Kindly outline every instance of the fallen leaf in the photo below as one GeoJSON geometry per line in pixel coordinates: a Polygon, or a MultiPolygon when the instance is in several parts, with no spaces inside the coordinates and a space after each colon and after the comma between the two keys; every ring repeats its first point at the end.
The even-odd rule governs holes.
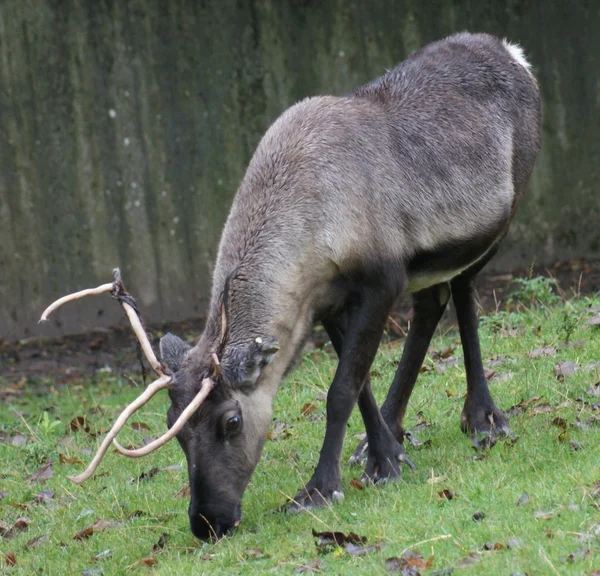
{"type": "Polygon", "coordinates": [[[554,512],[550,511],[538,510],[539,511],[534,511],[534,518],[537,520],[550,520],[553,516],[554,512]]]}
{"type": "Polygon", "coordinates": [[[598,314],[593,317],[589,319],[586,323],[586,325],[600,325],[600,314],[598,314]]]}
{"type": "Polygon", "coordinates": [[[49,489],[45,489],[38,493],[34,497],[34,503],[37,504],[47,503],[54,499],[55,491],[49,489]]]}
{"type": "Polygon", "coordinates": [[[567,423],[563,418],[557,417],[552,420],[552,425],[553,425],[562,429],[562,430],[566,430],[567,428],[567,423]]]}
{"type": "Polygon", "coordinates": [[[553,412],[556,409],[547,403],[543,403],[535,406],[531,409],[530,414],[533,415],[544,414],[553,412]]]}
{"type": "Polygon", "coordinates": [[[569,444],[571,448],[573,451],[577,451],[581,449],[582,448],[582,444],[580,442],[574,441],[570,441],[569,444]]]}
{"type": "Polygon", "coordinates": [[[486,551],[494,551],[501,550],[505,549],[505,545],[499,542],[487,542],[482,545],[482,549],[486,551]]]}
{"type": "Polygon", "coordinates": [[[578,366],[573,363],[568,361],[558,363],[554,367],[554,374],[557,379],[561,380],[575,373],[579,368],[578,366]]]}
{"type": "Polygon", "coordinates": [[[438,496],[442,499],[451,500],[454,498],[454,494],[448,489],[444,489],[444,490],[438,492],[438,496]]]}
{"type": "Polygon", "coordinates": [[[463,558],[458,562],[458,566],[461,567],[465,567],[470,566],[477,563],[481,560],[481,556],[478,552],[474,552],[463,558]]]}
{"type": "Polygon", "coordinates": [[[81,430],[83,430],[88,433],[90,432],[90,428],[86,421],[85,416],[78,416],[70,421],[70,429],[74,432],[81,430]]]}
{"type": "Polygon", "coordinates": [[[556,349],[550,345],[546,347],[538,348],[527,353],[527,358],[538,358],[544,356],[551,356],[556,353],[556,349]]]}
{"type": "Polygon", "coordinates": [[[480,521],[486,518],[486,514],[484,512],[480,511],[476,511],[473,515],[472,517],[474,521],[480,521]]]}
{"type": "Polygon", "coordinates": [[[10,567],[14,567],[16,564],[16,555],[14,552],[10,552],[6,554],[5,559],[6,564],[10,567]]]}
{"type": "Polygon", "coordinates": [[[523,541],[518,538],[512,538],[506,543],[506,547],[510,550],[515,550],[522,547],[523,545],[523,541]]]}
{"type": "Polygon", "coordinates": [[[11,445],[17,447],[23,446],[27,444],[27,438],[21,434],[17,434],[12,438],[11,445]]]}
{"type": "Polygon", "coordinates": [[[352,478],[350,482],[350,486],[355,489],[360,490],[364,490],[365,488],[364,484],[357,478],[352,478]]]}
{"type": "Polygon", "coordinates": [[[566,557],[566,561],[570,563],[573,563],[582,559],[589,555],[590,551],[589,549],[580,549],[570,554],[566,557]]]}
{"type": "Polygon", "coordinates": [[[351,543],[347,543],[344,548],[351,556],[357,557],[361,557],[370,553],[382,550],[381,549],[381,545],[377,544],[366,546],[358,546],[351,543]]]}
{"type": "Polygon", "coordinates": [[[91,568],[89,569],[83,569],[81,572],[82,576],[103,576],[104,572],[102,568],[91,568]]]}
{"type": "Polygon", "coordinates": [[[154,477],[159,471],[160,473],[160,468],[156,467],[154,467],[147,472],[143,472],[137,479],[138,482],[147,481],[154,477]]]}
{"type": "Polygon", "coordinates": [[[156,544],[153,545],[152,552],[155,553],[161,551],[164,547],[168,538],[168,533],[162,533],[162,534],[156,544]]]}
{"type": "MultiPolygon", "coordinates": [[[[401,557],[395,557],[389,558],[385,561],[385,565],[388,572],[393,573],[399,573],[403,576],[419,576],[420,574],[419,569],[424,570],[429,567],[428,564],[423,557],[418,551],[410,550],[406,550],[401,557]]],[[[433,557],[430,558],[431,564],[433,561],[433,557]]]]}
{"type": "Polygon", "coordinates": [[[176,496],[184,498],[189,498],[191,497],[191,493],[189,484],[185,484],[185,485],[181,487],[179,491],[176,494],[176,496]]]}
{"type": "Polygon", "coordinates": [[[312,529],[312,533],[313,537],[318,539],[315,543],[318,549],[323,550],[333,546],[337,546],[341,547],[347,543],[351,543],[355,545],[366,543],[367,539],[352,532],[348,533],[347,535],[338,531],[330,531],[318,532],[312,529]]]}
{"type": "Polygon", "coordinates": [[[520,506],[528,503],[530,499],[528,493],[524,491],[517,502],[517,506],[520,506]]]}
{"type": "Polygon", "coordinates": [[[318,559],[313,559],[309,564],[305,564],[300,566],[297,566],[293,572],[302,574],[307,573],[321,573],[321,568],[320,563],[318,559]]]}
{"type": "Polygon", "coordinates": [[[137,431],[146,430],[151,430],[150,426],[143,422],[139,421],[135,421],[131,423],[131,427],[135,430],[137,431]]]}
{"type": "Polygon", "coordinates": [[[31,482],[38,481],[43,482],[53,477],[52,461],[40,468],[24,481],[27,482],[31,482]]]}
{"type": "Polygon", "coordinates": [[[82,465],[83,461],[78,458],[72,457],[67,456],[61,453],[58,454],[59,458],[59,462],[62,464],[73,464],[82,465]]]}
{"type": "Polygon", "coordinates": [[[433,351],[431,355],[432,358],[437,360],[438,359],[447,359],[451,357],[453,355],[456,348],[451,346],[449,346],[444,349],[440,351],[433,351]]]}
{"type": "Polygon", "coordinates": [[[42,544],[50,541],[50,537],[46,534],[29,540],[26,545],[25,547],[28,548],[33,548],[37,547],[42,544]]]}
{"type": "Polygon", "coordinates": [[[536,402],[542,398],[538,396],[534,396],[526,400],[522,400],[522,401],[505,411],[505,415],[511,416],[516,415],[521,413],[531,404],[536,402]]]}
{"type": "Polygon", "coordinates": [[[491,379],[496,375],[496,371],[488,368],[484,368],[484,373],[486,380],[490,380],[491,379]]]}
{"type": "Polygon", "coordinates": [[[112,553],[110,549],[107,549],[92,557],[92,561],[97,561],[108,558],[112,557],[112,553]]]}
{"type": "Polygon", "coordinates": [[[316,412],[320,409],[312,403],[310,402],[306,402],[302,407],[301,412],[301,416],[307,416],[316,412]]]}
{"type": "Polygon", "coordinates": [[[150,556],[139,560],[135,565],[152,566],[158,564],[158,559],[152,556],[150,556]]]}
{"type": "Polygon", "coordinates": [[[267,434],[267,439],[274,440],[281,438],[286,439],[291,436],[290,428],[291,430],[292,426],[286,423],[280,421],[276,421],[273,426],[272,430],[267,434]]]}
{"type": "Polygon", "coordinates": [[[20,533],[26,531],[31,523],[31,520],[27,517],[18,517],[12,526],[4,521],[0,521],[0,537],[4,538],[9,539],[14,537],[20,533]]]}
{"type": "Polygon", "coordinates": [[[600,396],[600,381],[596,382],[596,383],[592,384],[590,388],[586,391],[587,394],[591,396],[598,397],[600,396]]]}
{"type": "Polygon", "coordinates": [[[82,540],[86,539],[90,537],[95,533],[103,531],[107,529],[119,526],[119,522],[113,521],[107,521],[101,518],[99,518],[95,523],[81,530],[74,536],[73,540],[82,540]]]}
{"type": "Polygon", "coordinates": [[[255,559],[261,559],[266,557],[265,555],[260,549],[256,548],[257,549],[250,549],[245,551],[244,554],[246,558],[255,559]]]}

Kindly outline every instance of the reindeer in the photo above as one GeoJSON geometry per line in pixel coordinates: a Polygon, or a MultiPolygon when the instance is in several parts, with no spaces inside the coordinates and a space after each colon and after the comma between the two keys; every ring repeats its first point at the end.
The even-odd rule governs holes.
{"type": "MultiPolygon", "coordinates": [[[[434,330],[451,296],[455,303],[467,376],[467,394],[460,424],[464,432],[494,435],[508,433],[508,421],[494,403],[484,376],[479,343],[473,281],[476,274],[496,252],[525,190],[540,144],[540,98],[537,84],[520,48],[488,35],[461,33],[427,46],[378,79],[346,95],[312,97],[295,104],[273,123],[260,142],[237,192],[220,240],[206,325],[199,342],[193,347],[169,333],[160,340],[161,362],[157,360],[120,278],[91,292],[110,292],[122,302],[158,379],[120,415],[86,472],[71,479],[80,483],[91,475],[112,441],[124,456],[142,457],[175,436],[186,455],[191,493],[189,516],[192,532],[199,538],[221,537],[241,522],[241,497],[259,460],[271,420],[273,399],[281,382],[301,352],[315,321],[323,324],[340,359],[327,396],[327,421],[324,441],[315,472],[290,505],[292,511],[341,499],[340,456],[349,415],[357,402],[368,434],[353,456],[354,461],[366,454],[364,481],[376,483],[399,477],[401,463],[414,467],[402,445],[402,425],[407,405],[434,330]],[[394,380],[380,411],[371,390],[368,374],[394,301],[401,292],[412,293],[414,318],[394,380]],[[168,432],[148,446],[132,450],[121,447],[115,438],[129,416],[156,392],[167,387],[171,403],[167,416],[168,432]]],[[[91,293],[87,290],[54,303],[43,316],[65,301],[91,293]]]]}

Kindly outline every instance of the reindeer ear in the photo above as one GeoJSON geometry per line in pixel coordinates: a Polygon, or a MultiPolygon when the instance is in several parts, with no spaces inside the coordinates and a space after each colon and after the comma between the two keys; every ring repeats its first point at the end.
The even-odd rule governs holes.
{"type": "Polygon", "coordinates": [[[168,333],[160,339],[160,351],[162,362],[174,373],[178,371],[187,352],[191,347],[190,345],[178,337],[170,333],[168,333]]]}

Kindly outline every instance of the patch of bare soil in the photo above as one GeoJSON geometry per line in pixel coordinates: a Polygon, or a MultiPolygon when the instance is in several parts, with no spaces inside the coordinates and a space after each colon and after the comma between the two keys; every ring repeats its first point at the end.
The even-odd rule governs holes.
{"type": "MultiPolygon", "coordinates": [[[[82,334],[53,339],[41,339],[33,338],[17,342],[0,341],[0,379],[5,383],[0,388],[0,398],[23,394],[28,388],[45,384],[92,383],[103,373],[122,374],[141,382],[141,371],[136,352],[136,341],[129,327],[123,321],[123,325],[109,330],[95,330],[82,334]]],[[[483,273],[478,276],[477,285],[481,311],[487,312],[505,308],[513,279],[541,276],[556,278],[560,293],[567,297],[576,294],[593,294],[600,291],[600,260],[588,260],[580,259],[557,263],[551,267],[513,270],[505,273],[483,273]]],[[[149,333],[156,350],[161,335],[169,331],[179,335],[191,343],[197,342],[203,326],[203,318],[198,318],[185,322],[149,326],[149,333]]],[[[388,334],[393,338],[401,338],[407,333],[411,315],[410,296],[402,296],[388,322],[388,334]]],[[[327,339],[323,330],[314,330],[312,345],[321,348],[327,339]]],[[[455,323],[451,307],[443,320],[449,328],[455,323]]]]}

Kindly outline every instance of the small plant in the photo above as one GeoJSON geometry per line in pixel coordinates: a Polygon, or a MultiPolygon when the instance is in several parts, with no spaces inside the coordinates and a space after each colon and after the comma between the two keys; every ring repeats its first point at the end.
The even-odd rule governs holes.
{"type": "Polygon", "coordinates": [[[529,307],[533,307],[539,304],[545,306],[549,306],[558,302],[559,298],[555,291],[556,287],[556,283],[555,279],[538,276],[533,278],[518,278],[513,280],[513,284],[517,286],[511,292],[512,301],[516,301],[529,307]]]}
{"type": "Polygon", "coordinates": [[[559,337],[561,337],[565,344],[568,344],[572,335],[576,329],[580,321],[580,317],[572,307],[566,306],[562,312],[559,321],[558,331],[559,337]]]}
{"type": "Polygon", "coordinates": [[[47,411],[44,411],[41,416],[38,424],[41,434],[45,439],[51,436],[53,431],[59,426],[61,425],[61,421],[57,419],[58,420],[51,420],[49,415],[47,411]]]}

